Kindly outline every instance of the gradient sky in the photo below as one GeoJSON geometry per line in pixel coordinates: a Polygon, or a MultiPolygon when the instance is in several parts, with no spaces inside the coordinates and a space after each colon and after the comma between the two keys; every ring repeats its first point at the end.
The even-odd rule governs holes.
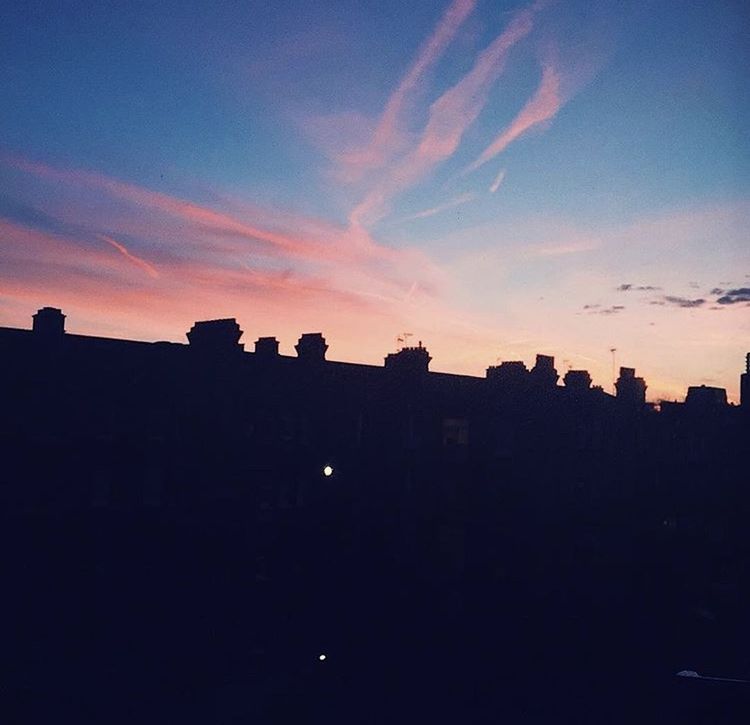
{"type": "Polygon", "coordinates": [[[180,342],[195,319],[236,316],[250,348],[257,336],[276,335],[288,354],[302,332],[323,331],[332,359],[380,363],[404,331],[430,348],[434,370],[479,374],[499,360],[532,360],[536,352],[556,355],[558,371],[583,367],[610,390],[613,358],[647,378],[649,399],[681,399],[690,383],[725,386],[734,402],[750,338],[750,170],[748,122],[750,115],[750,17],[742,2],[659,1],[518,3],[482,0],[203,2],[14,2],[3,10],[0,47],[0,325],[29,327],[31,314],[43,304],[64,308],[70,332],[180,342]]]}

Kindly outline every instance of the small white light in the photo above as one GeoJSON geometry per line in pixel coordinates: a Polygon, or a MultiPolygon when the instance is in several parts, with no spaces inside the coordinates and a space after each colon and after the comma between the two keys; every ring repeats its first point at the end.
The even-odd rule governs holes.
{"type": "Polygon", "coordinates": [[[323,469],[323,472],[324,476],[329,477],[333,474],[333,469],[330,465],[326,465],[323,469]]]}
{"type": "Polygon", "coordinates": [[[318,658],[321,662],[326,660],[326,655],[324,654],[320,654],[318,658]]]}

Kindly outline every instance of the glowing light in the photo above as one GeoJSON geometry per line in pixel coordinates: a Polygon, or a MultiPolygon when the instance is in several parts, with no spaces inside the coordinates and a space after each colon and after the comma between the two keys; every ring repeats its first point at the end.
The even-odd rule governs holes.
{"type": "Polygon", "coordinates": [[[323,475],[327,477],[330,477],[333,473],[333,469],[330,465],[326,465],[323,469],[323,475]]]}
{"type": "Polygon", "coordinates": [[[326,655],[324,654],[320,654],[318,658],[321,662],[326,660],[326,655]]]}

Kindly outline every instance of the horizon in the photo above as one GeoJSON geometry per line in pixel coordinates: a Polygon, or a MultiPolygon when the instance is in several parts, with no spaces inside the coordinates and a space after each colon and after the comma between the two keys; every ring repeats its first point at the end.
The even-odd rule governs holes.
{"type": "MultiPolygon", "coordinates": [[[[190,334],[198,324],[231,322],[238,326],[240,352],[254,354],[258,353],[257,349],[246,349],[246,345],[259,343],[263,341],[274,340],[278,345],[278,356],[295,359],[300,357],[295,345],[301,342],[304,336],[321,336],[326,344],[325,362],[329,363],[378,368],[387,367],[389,357],[403,350],[423,350],[429,354],[429,350],[420,339],[414,344],[410,344],[408,338],[398,338],[395,347],[380,357],[383,363],[375,363],[353,360],[333,359],[327,356],[327,351],[330,347],[330,342],[321,331],[301,332],[296,341],[287,344],[273,336],[262,336],[253,341],[249,338],[242,340],[247,334],[236,318],[225,318],[209,320],[194,320],[190,330],[184,333],[185,340],[168,339],[144,340],[132,338],[116,338],[103,335],[88,335],[73,329],[67,329],[67,316],[62,309],[50,306],[39,308],[38,313],[49,310],[62,315],[64,334],[69,336],[138,344],[172,344],[190,347],[190,334]]],[[[701,388],[724,390],[715,386],[697,385],[689,385],[680,399],[654,398],[648,394],[648,382],[646,379],[646,403],[657,406],[663,403],[671,403],[686,402],[690,389],[701,388]]],[[[454,371],[441,369],[428,369],[429,373],[478,379],[488,379],[491,368],[499,366],[501,361],[496,361],[495,365],[490,364],[482,374],[458,373],[454,371]]],[[[553,357],[553,364],[558,375],[558,380],[555,387],[567,387],[564,378],[567,372],[590,372],[585,369],[576,368],[558,369],[558,361],[553,357]]],[[[610,396],[617,397],[617,392],[613,389],[608,389],[592,381],[591,390],[598,389],[610,396]]],[[[616,379],[622,378],[622,370],[633,370],[637,376],[638,371],[630,366],[618,366],[616,370],[616,379]]],[[[502,361],[512,364],[521,362],[529,372],[533,367],[528,360],[502,361]]],[[[0,326],[0,329],[18,330],[33,333],[33,327],[25,327],[15,328],[0,326]]],[[[727,399],[729,406],[739,406],[739,404],[727,399]]],[[[746,365],[750,365],[750,353],[746,354],[746,365]]],[[[427,366],[433,361],[433,357],[429,356],[427,366]]],[[[539,353],[536,357],[545,355],[539,353]]]]}
{"type": "Polygon", "coordinates": [[[322,330],[335,360],[378,365],[404,332],[425,343],[437,371],[482,376],[489,365],[551,354],[562,377],[567,368],[590,370],[594,384],[611,391],[613,359],[646,379],[648,400],[683,399],[689,386],[722,386],[735,404],[750,338],[750,169],[746,120],[750,111],[746,10],[738,1],[707,7],[668,3],[513,3],[464,0],[412,3],[406,11],[395,3],[343,2],[321,8],[289,0],[273,4],[170,3],[143,10],[82,2],[66,9],[37,2],[9,9],[0,44],[0,82],[7,93],[0,131],[0,326],[28,328],[32,313],[46,304],[63,309],[73,334],[180,343],[194,321],[233,316],[249,338],[275,335],[285,355],[305,330],[322,330]]]}

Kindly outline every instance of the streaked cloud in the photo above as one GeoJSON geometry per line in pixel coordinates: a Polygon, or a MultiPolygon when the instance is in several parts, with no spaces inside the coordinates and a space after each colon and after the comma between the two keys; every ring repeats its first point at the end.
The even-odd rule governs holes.
{"type": "Polygon", "coordinates": [[[501,169],[496,176],[489,188],[489,192],[493,194],[497,192],[504,180],[506,175],[506,169],[501,169]]]}
{"type": "Polygon", "coordinates": [[[466,167],[463,173],[469,173],[477,169],[502,152],[508,145],[522,136],[534,127],[554,117],[562,105],[562,99],[560,93],[560,76],[557,70],[551,62],[543,64],[540,85],[533,96],[511,122],[479,156],[476,160],[466,167]]]}
{"type": "Polygon", "coordinates": [[[624,283],[616,287],[617,291],[623,292],[630,291],[658,291],[662,289],[661,287],[649,285],[635,285],[628,283],[624,283]]]}
{"type": "MultiPolygon", "coordinates": [[[[141,213],[125,213],[125,226],[149,237],[163,233],[163,226],[143,217],[143,211],[150,211],[173,220],[182,237],[171,251],[179,256],[185,253],[184,245],[190,245],[191,235],[195,237],[194,253],[204,256],[210,254],[236,257],[250,255],[261,259],[326,268],[332,279],[356,281],[363,288],[391,289],[398,298],[397,288],[407,289],[417,279],[425,293],[436,289],[442,274],[421,251],[405,248],[398,249],[380,245],[365,229],[341,227],[321,220],[301,219],[298,223],[296,214],[273,214],[278,228],[265,227],[244,218],[245,214],[262,215],[256,207],[249,205],[241,216],[89,171],[63,168],[29,161],[19,157],[10,157],[5,160],[13,167],[45,181],[64,186],[81,186],[93,193],[125,201],[141,213]],[[280,223],[290,228],[290,232],[279,228],[280,223]]],[[[112,219],[108,217],[101,221],[111,230],[112,219]]]]}
{"type": "Polygon", "coordinates": [[[716,302],[721,305],[728,305],[745,302],[750,302],[750,288],[739,288],[728,290],[717,299],[716,302]]]}
{"type": "Polygon", "coordinates": [[[466,192],[455,197],[441,204],[421,211],[404,218],[403,221],[415,220],[430,217],[465,204],[475,199],[478,195],[474,192],[466,192]]]}
{"type": "Polygon", "coordinates": [[[128,260],[145,271],[151,278],[157,278],[160,276],[155,267],[143,259],[129,252],[127,248],[121,243],[106,235],[99,235],[99,238],[113,247],[128,260]]]}
{"type": "Polygon", "coordinates": [[[702,298],[691,299],[678,296],[666,295],[661,299],[664,303],[682,308],[686,308],[690,309],[700,307],[706,304],[706,300],[702,298]]]}
{"type": "Polygon", "coordinates": [[[470,71],[436,100],[430,107],[428,120],[416,146],[355,206],[349,216],[352,226],[367,226],[377,221],[386,213],[392,197],[410,187],[429,172],[439,163],[451,157],[458,147],[465,131],[476,119],[486,104],[491,87],[504,70],[509,54],[513,47],[532,31],[535,12],[542,7],[542,3],[536,3],[513,14],[505,29],[480,53],[470,71]]]}
{"type": "Polygon", "coordinates": [[[432,33],[419,50],[417,56],[388,100],[370,141],[365,147],[355,149],[344,154],[338,160],[342,167],[338,174],[339,178],[349,181],[357,180],[366,171],[383,166],[399,149],[403,138],[402,117],[406,108],[429,72],[433,68],[455,36],[461,26],[476,6],[476,0],[453,0],[446,10],[432,33]]]}

